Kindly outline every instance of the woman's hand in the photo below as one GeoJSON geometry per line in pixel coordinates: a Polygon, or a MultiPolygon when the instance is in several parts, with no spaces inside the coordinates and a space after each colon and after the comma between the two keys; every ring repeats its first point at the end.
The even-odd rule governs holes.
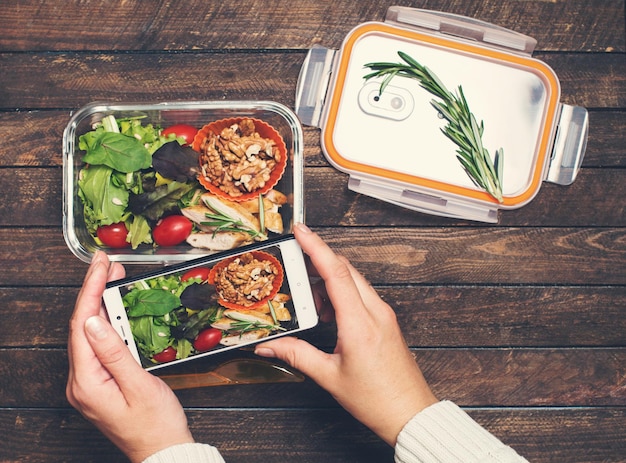
{"type": "Polygon", "coordinates": [[[118,263],[110,263],[105,253],[99,251],[94,256],[79,294],[70,324],[68,351],[70,367],[66,392],[69,402],[97,427],[134,462],[140,462],[157,451],[176,444],[193,442],[182,407],[171,389],[159,379],[146,371],[138,364],[127,347],[108,322],[102,307],[102,295],[107,281],[123,278],[125,269],[118,263]]]}
{"type": "Polygon", "coordinates": [[[321,351],[304,341],[294,338],[284,337],[258,345],[256,349],[257,355],[280,358],[309,376],[332,395],[350,413],[391,445],[395,445],[397,437],[404,426],[415,414],[437,401],[430,389],[406,344],[392,308],[382,300],[361,274],[357,272],[347,260],[338,256],[315,234],[303,225],[296,225],[294,232],[299,243],[324,282],[326,292],[334,309],[338,338],[334,352],[330,354],[321,351]]]}

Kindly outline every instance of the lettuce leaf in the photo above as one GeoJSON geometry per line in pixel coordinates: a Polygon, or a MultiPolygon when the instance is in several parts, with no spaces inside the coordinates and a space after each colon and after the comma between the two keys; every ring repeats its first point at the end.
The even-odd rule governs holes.
{"type": "Polygon", "coordinates": [[[81,170],[78,183],[79,187],[79,194],[85,206],[85,217],[87,229],[94,232],[97,227],[101,225],[106,225],[119,222],[123,220],[129,200],[129,191],[125,188],[116,186],[111,180],[114,172],[110,167],[104,166],[92,166],[81,170]]]}

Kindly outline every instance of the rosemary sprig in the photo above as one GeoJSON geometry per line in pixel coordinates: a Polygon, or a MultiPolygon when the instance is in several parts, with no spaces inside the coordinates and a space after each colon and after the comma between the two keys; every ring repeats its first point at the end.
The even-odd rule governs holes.
{"type": "Polygon", "coordinates": [[[263,195],[259,195],[258,198],[259,214],[260,230],[262,234],[265,234],[265,215],[264,200],[263,195]]]}
{"type": "Polygon", "coordinates": [[[204,221],[200,224],[216,228],[213,232],[213,238],[219,232],[223,231],[244,232],[255,238],[255,237],[264,236],[264,234],[252,228],[247,226],[240,220],[231,217],[225,213],[212,207],[214,213],[205,212],[205,216],[211,221],[204,221]]]}
{"type": "Polygon", "coordinates": [[[252,331],[259,329],[267,329],[271,331],[278,330],[286,331],[285,329],[279,325],[274,325],[264,324],[259,322],[243,321],[235,321],[230,324],[230,328],[226,332],[230,334],[239,333],[241,336],[247,332],[252,331]]]}
{"type": "Polygon", "coordinates": [[[268,304],[270,311],[271,316],[275,325],[279,325],[279,321],[278,321],[275,309],[271,300],[268,300],[268,304]]]}
{"type": "Polygon", "coordinates": [[[363,77],[367,80],[377,77],[384,77],[378,94],[382,94],[392,79],[396,76],[418,79],[421,87],[442,100],[441,102],[432,99],[431,104],[448,122],[447,127],[440,129],[449,139],[457,145],[457,157],[463,168],[475,185],[485,190],[499,202],[503,202],[502,192],[503,160],[504,153],[502,147],[495,151],[493,163],[487,149],[483,147],[482,138],[484,127],[482,120],[479,125],[469,108],[461,86],[456,93],[451,93],[431,70],[421,64],[405,53],[398,50],[398,54],[404,63],[377,62],[366,64],[373,72],[363,77]]]}

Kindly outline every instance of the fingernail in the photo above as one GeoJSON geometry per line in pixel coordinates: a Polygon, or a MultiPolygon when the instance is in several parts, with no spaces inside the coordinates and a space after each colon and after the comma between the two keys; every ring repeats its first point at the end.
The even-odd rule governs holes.
{"type": "Polygon", "coordinates": [[[270,348],[264,347],[257,347],[255,350],[255,354],[264,357],[268,357],[275,358],[276,354],[274,350],[270,348]]]}
{"type": "Polygon", "coordinates": [[[311,233],[311,229],[303,223],[296,223],[294,226],[304,233],[311,233]]]}
{"type": "Polygon", "coordinates": [[[89,335],[96,339],[102,340],[107,337],[107,332],[104,320],[99,316],[92,316],[86,320],[85,325],[85,329],[89,335]]]}

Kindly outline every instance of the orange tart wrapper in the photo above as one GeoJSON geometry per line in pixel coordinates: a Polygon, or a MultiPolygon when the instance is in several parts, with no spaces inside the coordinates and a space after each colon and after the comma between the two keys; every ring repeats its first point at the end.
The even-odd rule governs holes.
{"type": "Polygon", "coordinates": [[[238,196],[233,196],[211,182],[211,180],[202,174],[198,175],[198,180],[202,186],[210,192],[220,197],[231,201],[242,202],[256,198],[260,195],[265,194],[275,187],[284,174],[287,163],[287,148],[283,138],[277,130],[269,124],[262,120],[250,117],[237,117],[218,120],[210,123],[201,128],[197,133],[192,144],[192,148],[197,152],[202,153],[201,148],[202,143],[212,134],[219,135],[223,129],[227,128],[239,123],[244,119],[248,119],[254,122],[255,130],[262,138],[274,140],[274,149],[280,153],[280,159],[276,164],[272,171],[269,179],[264,186],[253,191],[249,192],[243,192],[238,196]]]}
{"type": "MultiPolygon", "coordinates": [[[[250,251],[254,258],[260,261],[270,261],[278,271],[272,283],[272,288],[269,294],[264,298],[249,305],[238,304],[224,299],[218,294],[218,300],[219,304],[226,308],[243,311],[248,310],[253,310],[266,304],[270,300],[274,298],[281,288],[284,278],[284,269],[280,262],[274,255],[261,251],[250,251]]],[[[210,271],[208,281],[210,284],[214,285],[217,271],[227,266],[241,255],[237,255],[217,263],[210,271]]]]}

